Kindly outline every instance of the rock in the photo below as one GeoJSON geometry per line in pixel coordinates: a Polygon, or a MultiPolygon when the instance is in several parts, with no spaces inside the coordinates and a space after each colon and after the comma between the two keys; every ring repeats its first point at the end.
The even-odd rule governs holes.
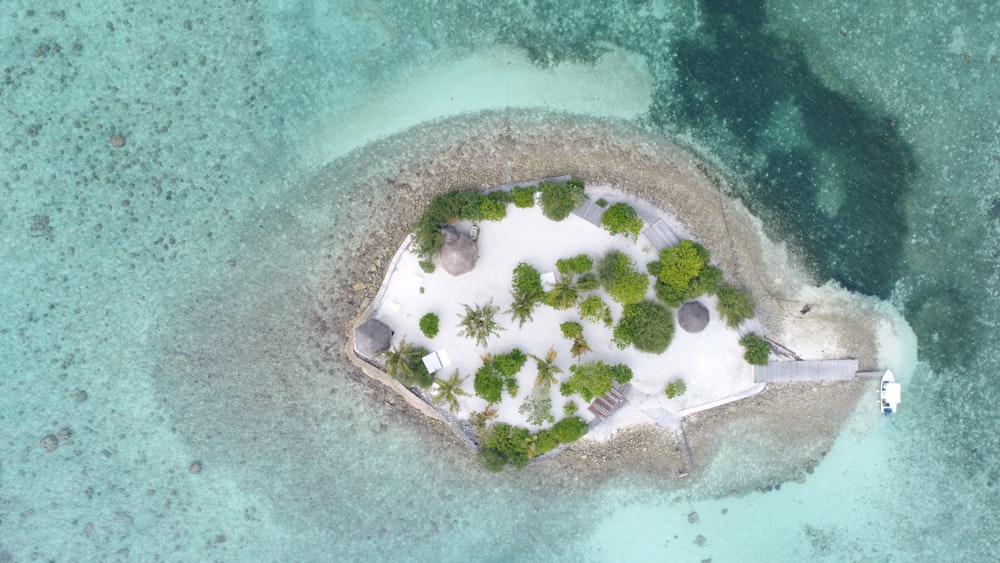
{"type": "Polygon", "coordinates": [[[707,540],[705,537],[699,534],[694,541],[695,544],[699,546],[704,546],[707,540]]]}
{"type": "Polygon", "coordinates": [[[72,430],[67,427],[59,430],[57,436],[60,442],[64,442],[68,440],[72,437],[72,430]]]}
{"type": "Polygon", "coordinates": [[[112,146],[116,148],[122,148],[126,143],[125,139],[122,135],[116,134],[110,137],[110,142],[112,146]]]}
{"type": "Polygon", "coordinates": [[[693,512],[689,513],[687,517],[689,523],[693,524],[698,523],[700,519],[698,513],[693,511],[693,512]]]}
{"type": "Polygon", "coordinates": [[[75,400],[78,402],[82,402],[86,401],[89,397],[88,393],[84,390],[80,389],[75,392],[75,400]]]}
{"type": "Polygon", "coordinates": [[[202,469],[202,464],[196,461],[191,463],[189,467],[189,473],[197,475],[201,473],[202,469]]]}
{"type": "Polygon", "coordinates": [[[357,292],[361,292],[362,291],[367,287],[365,283],[363,282],[357,282],[359,283],[355,283],[352,287],[353,291],[357,292]]]}
{"type": "Polygon", "coordinates": [[[59,442],[57,436],[53,434],[50,434],[43,437],[40,442],[40,447],[45,451],[50,453],[56,450],[58,446],[59,442]]]}

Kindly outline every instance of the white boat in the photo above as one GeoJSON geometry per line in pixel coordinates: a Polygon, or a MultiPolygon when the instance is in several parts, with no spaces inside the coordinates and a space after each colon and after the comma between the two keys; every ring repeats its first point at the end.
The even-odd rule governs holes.
{"type": "Polygon", "coordinates": [[[881,412],[886,415],[896,413],[898,403],[901,402],[901,385],[896,382],[891,370],[886,370],[881,379],[880,388],[880,398],[881,412]]]}

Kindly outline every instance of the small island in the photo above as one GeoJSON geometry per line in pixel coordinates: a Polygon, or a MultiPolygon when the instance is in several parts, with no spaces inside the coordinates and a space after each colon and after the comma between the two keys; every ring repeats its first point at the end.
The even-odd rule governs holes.
{"type": "MultiPolygon", "coordinates": [[[[685,475],[692,465],[682,426],[684,417],[757,394],[770,381],[795,381],[798,374],[787,369],[795,355],[764,335],[750,292],[713,262],[711,255],[675,218],[646,202],[610,188],[588,189],[576,179],[561,177],[477,191],[451,191],[434,196],[390,262],[380,291],[354,322],[350,357],[366,374],[388,385],[424,414],[447,423],[468,444],[478,449],[482,464],[492,470],[516,467],[553,455],[582,437],[600,443],[626,428],[653,424],[676,435],[685,475]]],[[[812,381],[857,377],[856,359],[808,365],[812,381]]]]}

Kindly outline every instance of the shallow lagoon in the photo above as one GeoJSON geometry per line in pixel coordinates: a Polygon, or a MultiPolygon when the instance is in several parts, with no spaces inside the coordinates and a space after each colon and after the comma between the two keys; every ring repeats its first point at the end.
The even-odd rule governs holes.
{"type": "MultiPolygon", "coordinates": [[[[157,6],[6,3],[2,4],[2,246],[0,419],[7,430],[0,449],[0,551],[15,559],[280,559],[371,558],[461,559],[471,553],[510,558],[596,559],[627,532],[626,556],[725,560],[821,558],[988,559],[998,521],[995,439],[996,359],[998,217],[996,149],[996,15],[957,5],[883,9],[834,5],[748,4],[739,13],[663,2],[564,6],[557,2],[475,11],[457,5],[280,3],[231,7],[168,1],[157,6]],[[310,292],[337,263],[368,212],[355,189],[437,151],[460,151],[446,127],[364,148],[371,137],[466,112],[496,109],[485,121],[454,121],[456,129],[477,123],[509,141],[497,143],[498,159],[515,150],[526,119],[508,106],[549,121],[547,110],[604,118],[611,129],[646,128],[647,134],[681,139],[729,176],[750,208],[822,278],[886,299],[903,313],[919,337],[920,365],[898,350],[905,386],[900,417],[874,418],[865,404],[805,484],[720,498],[699,489],[666,491],[622,474],[595,488],[574,487],[572,476],[516,475],[488,476],[351,374],[319,362],[299,330],[312,316],[310,292]],[[877,525],[887,519],[906,531],[885,544],[877,525]],[[40,440],[69,428],[54,452],[43,451],[40,440]],[[421,99],[398,96],[407,85],[423,86],[421,99]]],[[[737,436],[719,478],[757,460],[741,455],[737,436]]]]}

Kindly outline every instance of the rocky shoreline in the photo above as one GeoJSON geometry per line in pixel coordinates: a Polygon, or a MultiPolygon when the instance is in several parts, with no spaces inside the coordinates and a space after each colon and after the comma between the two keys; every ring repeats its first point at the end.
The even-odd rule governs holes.
{"type": "MultiPolygon", "coordinates": [[[[814,305],[808,317],[796,295],[800,288],[814,284],[807,273],[761,235],[761,228],[740,203],[728,196],[725,181],[688,150],[630,126],[552,116],[543,122],[526,114],[515,120],[510,115],[486,114],[427,125],[377,143],[369,149],[375,153],[408,146],[414,153],[398,153],[392,167],[360,175],[367,178],[353,189],[355,207],[372,211],[366,217],[347,217],[361,227],[349,236],[350,255],[330,257],[332,273],[315,312],[316,342],[332,358],[345,348],[330,343],[336,325],[341,326],[339,343],[345,346],[355,318],[373,301],[391,258],[432,196],[452,189],[480,189],[515,181],[570,174],[589,184],[606,184],[647,202],[682,220],[687,230],[711,251],[715,262],[735,281],[751,291],[760,308],[778,312],[760,319],[768,336],[795,349],[796,332],[825,342],[829,356],[857,357],[863,370],[877,366],[877,315],[844,307],[837,310],[814,305]],[[782,261],[783,280],[772,276],[775,261],[782,261]]],[[[658,480],[677,481],[684,467],[674,434],[653,426],[623,429],[607,442],[582,441],[528,470],[546,473],[570,471],[583,478],[602,479],[617,473],[632,473],[658,480]]],[[[830,448],[839,428],[862,396],[864,381],[857,384],[828,384],[812,391],[798,422],[801,436],[780,435],[791,455],[754,482],[740,483],[738,489],[756,488],[781,478],[794,479],[830,448]]],[[[706,467],[718,452],[719,439],[715,436],[750,420],[768,432],[778,432],[789,415],[786,403],[795,392],[773,384],[756,396],[688,417],[685,425],[698,468],[706,467]]],[[[384,400],[389,409],[413,409],[403,401],[384,400]]],[[[456,439],[447,424],[433,422],[434,427],[456,439]]]]}

